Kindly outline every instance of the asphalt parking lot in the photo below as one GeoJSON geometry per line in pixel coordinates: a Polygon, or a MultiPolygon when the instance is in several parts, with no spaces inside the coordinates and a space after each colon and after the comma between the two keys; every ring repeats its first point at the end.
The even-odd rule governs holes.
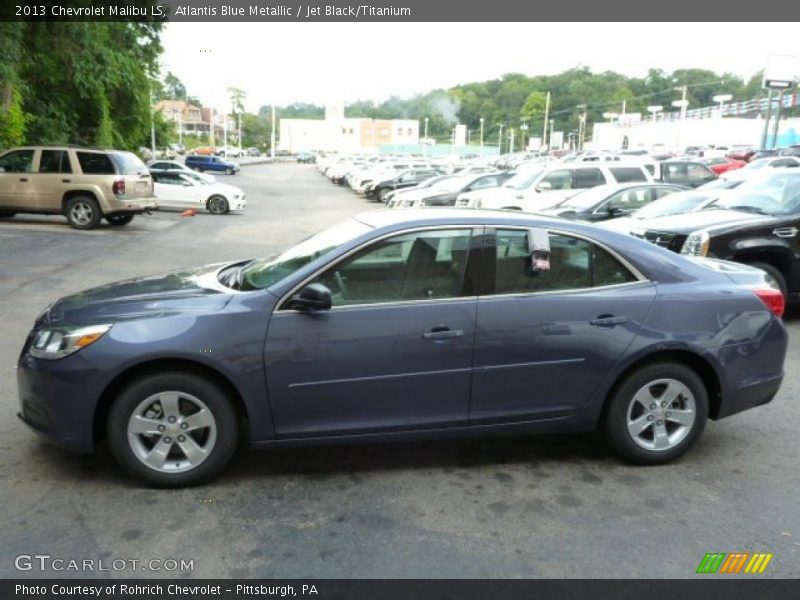
{"type": "Polygon", "coordinates": [[[244,215],[182,217],[172,212],[139,217],[122,230],[105,226],[91,232],[74,232],[60,218],[17,217],[0,223],[0,410],[0,577],[83,576],[75,572],[18,572],[13,565],[15,555],[43,553],[62,558],[193,559],[195,571],[176,574],[193,577],[372,577],[526,578],[531,577],[691,577],[706,552],[770,552],[775,555],[765,575],[776,577],[800,577],[800,471],[796,466],[800,447],[800,371],[800,311],[792,310],[786,321],[791,334],[786,383],[772,404],[710,425],[694,450],[673,465],[650,468],[628,466],[614,457],[592,435],[286,449],[240,453],[220,479],[204,487],[171,491],[147,489],[121,474],[104,451],[95,456],[71,455],[44,445],[18,421],[14,363],[35,315],[55,297],[109,281],[186,266],[268,254],[349,215],[371,208],[364,200],[330,183],[310,166],[287,164],[245,166],[241,174],[220,180],[242,186],[248,194],[248,211],[244,215]]]}

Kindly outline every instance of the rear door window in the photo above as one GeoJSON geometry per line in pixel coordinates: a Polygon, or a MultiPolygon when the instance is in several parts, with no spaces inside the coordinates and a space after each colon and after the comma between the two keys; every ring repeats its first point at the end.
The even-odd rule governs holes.
{"type": "Polygon", "coordinates": [[[637,182],[643,182],[647,180],[642,170],[642,169],[634,167],[611,167],[610,171],[618,183],[637,182]]]}
{"type": "Polygon", "coordinates": [[[42,150],[39,165],[39,173],[71,173],[72,171],[68,154],[65,150],[42,150]]]}
{"type": "Polygon", "coordinates": [[[585,189],[595,187],[606,183],[605,177],[599,168],[584,168],[572,170],[572,185],[573,189],[585,189]]]}
{"type": "Polygon", "coordinates": [[[110,175],[117,174],[114,165],[108,155],[102,153],[88,152],[79,152],[76,153],[81,170],[83,174],[92,175],[110,175]]]}

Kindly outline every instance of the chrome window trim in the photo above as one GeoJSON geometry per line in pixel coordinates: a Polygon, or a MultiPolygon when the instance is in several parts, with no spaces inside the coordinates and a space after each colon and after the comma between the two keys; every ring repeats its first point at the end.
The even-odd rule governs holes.
{"type": "MultiPolygon", "coordinates": [[[[330,311],[385,306],[398,306],[460,301],[529,296],[581,293],[625,287],[652,282],[625,258],[605,244],[585,235],[558,229],[547,228],[547,232],[575,238],[594,244],[608,252],[636,277],[636,281],[600,286],[560,290],[465,296],[446,298],[391,301],[332,306],[330,311]]],[[[476,229],[488,230],[507,229],[526,231],[532,227],[519,225],[489,224],[484,223],[479,225],[469,225],[423,226],[391,232],[368,241],[352,249],[333,262],[320,268],[302,281],[281,297],[273,314],[302,314],[306,312],[293,309],[284,309],[280,308],[291,296],[326,270],[335,266],[353,254],[374,243],[390,237],[421,231],[432,231],[450,229],[471,229],[473,236],[476,229]]]]}

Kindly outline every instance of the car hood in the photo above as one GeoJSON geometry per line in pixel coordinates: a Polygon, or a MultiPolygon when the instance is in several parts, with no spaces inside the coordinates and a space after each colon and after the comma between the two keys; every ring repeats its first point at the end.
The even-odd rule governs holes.
{"type": "Polygon", "coordinates": [[[718,228],[724,229],[742,224],[751,224],[760,220],[769,221],[772,217],[747,212],[724,209],[710,209],[691,213],[673,215],[638,221],[633,225],[631,229],[646,231],[661,231],[688,234],[697,230],[712,230],[718,228]]]}
{"type": "Polygon", "coordinates": [[[93,323],[112,323],[120,321],[170,316],[189,313],[195,314],[219,311],[228,303],[234,292],[223,286],[217,281],[216,274],[225,264],[216,264],[192,269],[174,271],[163,274],[125,280],[86,290],[57,300],[37,320],[37,325],[79,325],[93,323]]]}

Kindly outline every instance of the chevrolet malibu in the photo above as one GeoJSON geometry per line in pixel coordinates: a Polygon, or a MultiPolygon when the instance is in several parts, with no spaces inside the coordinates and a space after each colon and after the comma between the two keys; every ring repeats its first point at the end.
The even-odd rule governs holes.
{"type": "Polygon", "coordinates": [[[473,433],[526,433],[600,430],[619,456],[639,464],[665,464],[694,445],[709,419],[718,419],[770,402],[780,387],[788,336],[782,323],[783,298],[759,269],[727,262],[686,258],[632,237],[576,223],[509,212],[432,209],[365,213],[326,230],[272,257],[211,266],[114,283],[57,300],[37,318],[19,357],[20,418],[38,433],[67,448],[90,453],[103,439],[122,468],[145,482],[161,486],[189,485],[208,480],[228,463],[241,439],[255,446],[463,435],[473,433]]]}

